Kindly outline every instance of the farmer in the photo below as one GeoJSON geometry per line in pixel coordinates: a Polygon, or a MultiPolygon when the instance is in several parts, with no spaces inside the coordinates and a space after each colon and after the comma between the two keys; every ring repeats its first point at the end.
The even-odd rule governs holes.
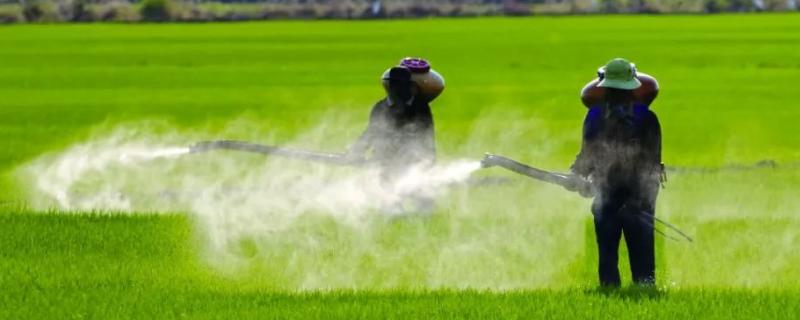
{"type": "Polygon", "coordinates": [[[604,91],[601,98],[591,105],[584,121],[582,147],[571,169],[576,176],[590,181],[594,190],[592,209],[599,255],[599,279],[602,286],[620,286],[620,277],[618,269],[618,252],[620,237],[624,234],[628,250],[633,281],[638,284],[651,285],[655,283],[654,224],[655,204],[660,185],[663,168],[661,161],[661,135],[659,121],[648,105],[652,100],[638,99],[633,91],[642,85],[632,64],[624,59],[612,59],[602,70],[601,79],[596,85],[604,91]]]}
{"type": "MultiPolygon", "coordinates": [[[[367,128],[349,150],[347,156],[354,158],[366,158],[380,167],[382,183],[390,188],[396,179],[412,168],[429,166],[433,164],[436,158],[434,132],[434,122],[429,102],[436,98],[444,89],[444,82],[442,77],[430,68],[430,66],[425,60],[416,58],[404,58],[399,65],[386,71],[382,77],[382,82],[387,96],[376,103],[371,111],[367,128]]],[[[432,200],[421,197],[422,206],[432,206],[432,200]]]]}

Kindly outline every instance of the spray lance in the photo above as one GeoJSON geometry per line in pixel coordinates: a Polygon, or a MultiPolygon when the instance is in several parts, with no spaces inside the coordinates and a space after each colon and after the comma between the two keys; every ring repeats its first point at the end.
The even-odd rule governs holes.
{"type": "Polygon", "coordinates": [[[353,166],[363,166],[369,162],[362,158],[353,158],[340,153],[328,153],[296,149],[258,144],[248,142],[231,140],[215,140],[213,141],[201,141],[189,147],[189,153],[202,153],[217,150],[227,150],[254,153],[265,155],[275,155],[289,158],[336,165],[353,166]]]}
{"type": "MultiPolygon", "coordinates": [[[[541,181],[561,186],[570,191],[577,192],[583,197],[588,198],[594,197],[596,192],[591,181],[574,174],[567,174],[552,172],[532,167],[502,156],[486,153],[484,158],[481,162],[482,168],[487,168],[497,166],[528,177],[541,181]]],[[[641,214],[649,216],[666,227],[672,230],[682,237],[692,243],[693,239],[675,226],[647,212],[642,211],[641,214]]],[[[655,231],[672,240],[678,240],[668,235],[662,231],[656,228],[654,224],[648,222],[648,225],[655,231]]]]}
{"type": "Polygon", "coordinates": [[[594,193],[591,182],[579,176],[572,174],[567,174],[552,172],[532,167],[521,163],[503,156],[491,154],[487,153],[481,163],[483,168],[487,168],[495,166],[501,167],[516,173],[530,177],[537,180],[561,186],[570,191],[578,192],[582,196],[588,198],[593,197],[594,193]]]}

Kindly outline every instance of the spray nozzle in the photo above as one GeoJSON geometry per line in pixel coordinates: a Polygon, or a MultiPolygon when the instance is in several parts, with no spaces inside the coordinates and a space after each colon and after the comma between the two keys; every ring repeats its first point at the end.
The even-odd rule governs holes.
{"type": "Polygon", "coordinates": [[[198,142],[189,146],[189,153],[195,153],[206,152],[215,149],[213,142],[209,141],[201,141],[203,142],[198,142]]]}
{"type": "Polygon", "coordinates": [[[481,168],[489,168],[497,165],[498,158],[499,157],[495,155],[490,153],[485,153],[484,157],[481,161],[481,168]]]}

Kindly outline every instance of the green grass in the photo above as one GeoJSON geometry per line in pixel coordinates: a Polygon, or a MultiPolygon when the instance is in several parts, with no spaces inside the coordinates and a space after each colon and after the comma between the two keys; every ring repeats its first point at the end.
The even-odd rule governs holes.
{"type": "MultiPolygon", "coordinates": [[[[361,131],[370,105],[383,94],[376,80],[383,70],[407,54],[427,57],[447,79],[447,91],[434,103],[438,149],[444,159],[479,158],[485,150],[504,154],[547,168],[566,169],[579,147],[579,128],[584,111],[577,98],[579,88],[610,58],[623,55],[660,80],[663,91],[654,105],[664,128],[664,158],[669,165],[713,167],[771,159],[783,165],[800,161],[800,141],[794,124],[800,116],[798,82],[800,78],[800,18],[789,15],[764,15],[599,17],[348,22],[288,22],[174,25],[33,25],[0,27],[0,170],[6,174],[0,192],[0,318],[99,318],[136,317],[242,318],[246,317],[431,318],[653,317],[664,318],[797,318],[800,287],[798,243],[800,237],[796,189],[800,180],[796,167],[703,173],[674,173],[659,202],[658,214],[696,237],[693,244],[658,239],[659,292],[636,289],[607,293],[594,290],[596,257],[586,202],[556,188],[517,178],[509,185],[456,189],[443,198],[435,216],[393,222],[374,216],[354,226],[320,214],[303,215],[279,233],[242,238],[229,250],[239,256],[234,262],[210,253],[202,221],[188,212],[149,215],[66,212],[34,205],[29,181],[16,179],[20,167],[41,156],[110,132],[121,126],[157,135],[174,131],[198,138],[238,138],[332,150],[343,149],[361,131]],[[322,120],[329,125],[308,138],[322,120]]],[[[157,181],[159,170],[141,177],[157,181]]],[[[481,175],[505,175],[495,170],[481,175]]]]}
{"type": "Polygon", "coordinates": [[[195,258],[191,225],[182,216],[85,216],[78,218],[56,214],[34,215],[27,212],[0,216],[0,239],[5,246],[15,249],[1,252],[3,290],[0,296],[5,306],[0,312],[2,318],[239,318],[243,317],[298,318],[409,318],[594,318],[604,314],[629,319],[645,317],[674,318],[700,317],[721,319],[740,318],[791,318],[800,312],[796,291],[778,288],[748,290],[744,288],[676,290],[654,290],[631,288],[618,291],[604,291],[589,286],[558,290],[517,290],[503,293],[475,290],[459,290],[391,289],[375,291],[340,290],[301,293],[273,290],[241,280],[221,279],[209,273],[195,258]]]}

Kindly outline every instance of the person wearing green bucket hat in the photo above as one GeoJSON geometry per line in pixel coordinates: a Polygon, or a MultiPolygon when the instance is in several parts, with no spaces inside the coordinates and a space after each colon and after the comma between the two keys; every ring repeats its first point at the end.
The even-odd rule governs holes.
{"type": "Polygon", "coordinates": [[[584,121],[582,147],[572,167],[573,175],[591,182],[594,198],[592,209],[599,256],[598,269],[600,284],[604,286],[621,286],[618,265],[618,253],[619,243],[623,234],[627,245],[633,281],[638,284],[655,285],[655,254],[654,237],[655,203],[662,181],[664,167],[661,162],[661,129],[657,116],[647,105],[636,98],[633,91],[642,85],[637,78],[635,66],[625,59],[617,58],[610,61],[602,68],[602,80],[596,85],[605,89],[601,100],[591,106],[584,121]]]}
{"type": "Polygon", "coordinates": [[[638,88],[641,86],[641,82],[636,77],[636,73],[634,65],[625,59],[619,58],[615,58],[607,63],[603,70],[603,78],[598,85],[599,87],[612,88],[624,90],[633,90],[638,88]]]}

